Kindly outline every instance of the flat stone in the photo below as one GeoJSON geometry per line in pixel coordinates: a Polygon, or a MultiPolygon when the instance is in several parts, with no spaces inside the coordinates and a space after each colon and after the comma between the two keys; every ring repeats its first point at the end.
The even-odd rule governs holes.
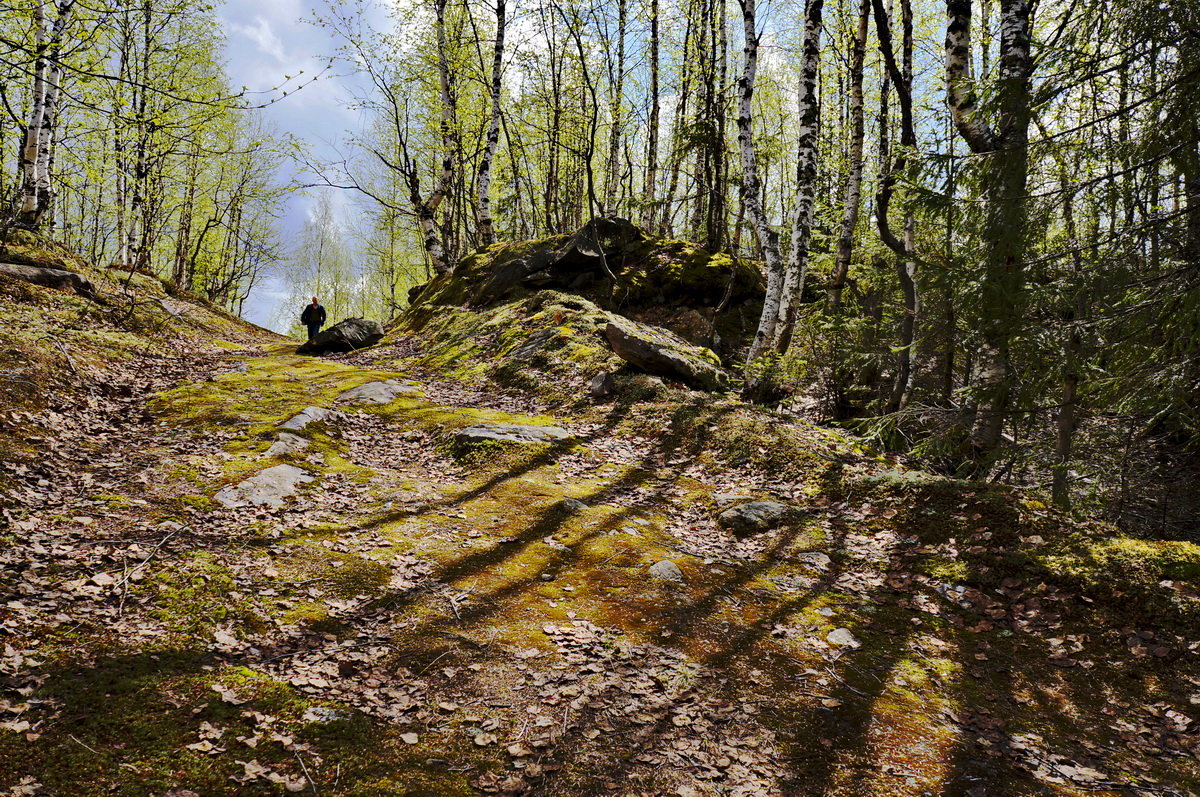
{"type": "Polygon", "coordinates": [[[738,493],[718,492],[713,495],[714,502],[721,506],[724,506],[733,503],[738,503],[751,501],[753,497],[747,494],[738,493]]]}
{"type": "Polygon", "coordinates": [[[567,498],[560,503],[562,507],[570,511],[581,511],[587,509],[588,505],[582,501],[572,498],[567,498]]]}
{"type": "Polygon", "coordinates": [[[841,647],[857,648],[861,647],[861,643],[848,628],[837,628],[827,634],[827,641],[831,644],[841,647]]]}
{"type": "Polygon", "coordinates": [[[311,443],[308,440],[298,435],[288,432],[280,432],[276,441],[266,450],[262,456],[266,458],[288,454],[301,452],[307,449],[311,443]]]}
{"type": "Polygon", "coordinates": [[[825,572],[832,566],[832,560],[830,556],[822,552],[817,552],[809,552],[801,554],[795,557],[797,561],[810,567],[819,572],[825,572]]]}
{"type": "Polygon", "coordinates": [[[392,402],[396,397],[406,394],[418,394],[422,392],[418,387],[398,380],[387,380],[370,382],[344,392],[337,397],[336,402],[340,404],[355,405],[375,404],[384,405],[392,402]]]}
{"type": "Polygon", "coordinates": [[[554,426],[539,426],[499,423],[485,423],[467,427],[454,434],[456,442],[468,444],[486,442],[512,442],[525,444],[554,442],[569,439],[572,435],[564,429],[554,426]]]}
{"type": "Polygon", "coordinates": [[[237,484],[222,489],[213,497],[221,504],[230,508],[242,507],[251,505],[278,508],[282,506],[286,498],[294,494],[302,484],[313,481],[315,477],[298,467],[286,463],[268,468],[237,484]]]}
{"type": "Polygon", "coordinates": [[[279,429],[293,432],[302,430],[311,423],[333,418],[340,417],[340,413],[324,407],[311,406],[279,425],[279,429]]]}
{"type": "Polygon", "coordinates": [[[683,572],[675,562],[668,560],[662,560],[650,566],[649,571],[650,575],[660,580],[675,583],[683,583],[685,580],[683,572]]]}
{"type": "Polygon", "coordinates": [[[746,534],[761,533],[777,526],[794,511],[791,505],[776,501],[752,501],[733,506],[721,512],[717,517],[717,524],[737,534],[746,534]]]}

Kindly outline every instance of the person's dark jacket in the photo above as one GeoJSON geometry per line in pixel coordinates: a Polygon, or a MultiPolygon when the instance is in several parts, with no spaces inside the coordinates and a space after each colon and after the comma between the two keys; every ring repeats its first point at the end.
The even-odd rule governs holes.
{"type": "Polygon", "coordinates": [[[324,325],[326,321],[326,310],[321,304],[315,305],[309,304],[303,309],[300,319],[302,324],[308,325],[311,324],[324,325]]]}

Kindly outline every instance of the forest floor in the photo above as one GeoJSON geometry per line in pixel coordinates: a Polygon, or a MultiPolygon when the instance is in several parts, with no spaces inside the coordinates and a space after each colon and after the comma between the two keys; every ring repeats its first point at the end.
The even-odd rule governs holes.
{"type": "MultiPolygon", "coordinates": [[[[731,495],[779,496],[774,474],[752,468],[725,470],[701,464],[687,439],[622,427],[623,404],[552,418],[535,397],[454,381],[414,368],[421,342],[397,336],[366,352],[323,359],[297,357],[278,337],[247,335],[234,341],[179,338],[157,352],[90,372],[86,389],[53,410],[38,459],[5,464],[21,509],[3,535],[0,620],[0,793],[49,795],[396,794],[860,795],[1191,794],[1200,791],[1200,632],[1165,625],[1135,604],[1111,606],[1052,579],[1054,568],[1036,557],[1005,565],[1012,546],[1049,546],[1060,522],[1042,506],[998,490],[850,491],[824,486],[827,470],[789,488],[802,518],[768,533],[739,539],[718,527],[712,515],[731,495]],[[309,481],[279,507],[224,508],[214,494],[280,462],[294,464],[309,481]],[[478,422],[557,424],[573,435],[559,444],[464,449],[453,444],[452,431],[478,422]],[[306,450],[265,457],[280,424],[312,405],[340,412],[302,430],[306,450]],[[366,408],[335,403],[350,388],[394,378],[421,389],[366,408]],[[648,568],[666,560],[677,565],[681,580],[655,578],[648,568]],[[980,572],[1008,567],[993,588],[974,587],[980,572]]],[[[811,449],[831,461],[848,456],[814,430],[811,449]]]]}

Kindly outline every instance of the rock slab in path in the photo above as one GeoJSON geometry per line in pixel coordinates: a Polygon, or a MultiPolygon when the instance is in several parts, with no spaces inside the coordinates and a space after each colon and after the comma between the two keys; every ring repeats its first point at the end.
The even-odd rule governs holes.
{"type": "Polygon", "coordinates": [[[767,531],[777,526],[793,513],[794,507],[786,503],[775,501],[753,501],[729,507],[717,515],[717,524],[737,534],[752,534],[767,531]]]}
{"type": "Polygon", "coordinates": [[[454,438],[456,442],[466,444],[489,442],[512,442],[525,444],[534,443],[548,443],[568,439],[572,436],[564,429],[554,426],[537,426],[502,423],[485,423],[467,427],[455,433],[454,438]]]}
{"type": "Polygon", "coordinates": [[[377,321],[359,318],[348,318],[320,333],[316,337],[297,348],[297,354],[322,354],[348,352],[374,345],[384,337],[385,331],[377,321]]]}
{"type": "Polygon", "coordinates": [[[302,484],[313,481],[315,477],[304,470],[292,465],[282,464],[268,468],[237,484],[224,488],[213,497],[227,508],[245,507],[250,505],[277,508],[282,506],[286,498],[294,494],[302,484]]]}
{"type": "Polygon", "coordinates": [[[288,432],[280,432],[276,441],[264,452],[263,457],[270,457],[293,453],[298,453],[307,449],[310,444],[308,440],[298,435],[288,432]]]}
{"type": "Polygon", "coordinates": [[[418,393],[422,392],[417,386],[394,380],[376,381],[367,383],[344,392],[337,397],[336,402],[342,404],[353,405],[376,404],[382,405],[391,403],[398,395],[418,393]]]}
{"type": "Polygon", "coordinates": [[[676,379],[694,388],[712,392],[723,391],[729,389],[729,376],[719,367],[717,358],[710,350],[690,344],[672,333],[627,320],[619,322],[610,321],[605,328],[605,336],[614,352],[625,361],[647,372],[676,379]]]}
{"type": "Polygon", "coordinates": [[[301,431],[311,423],[341,416],[336,411],[323,407],[311,406],[306,408],[296,415],[279,425],[278,429],[295,432],[301,431]]]}

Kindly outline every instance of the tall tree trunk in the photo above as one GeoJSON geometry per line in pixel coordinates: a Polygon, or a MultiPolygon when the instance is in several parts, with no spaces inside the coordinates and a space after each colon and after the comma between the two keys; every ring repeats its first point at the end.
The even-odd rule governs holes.
{"type": "Polygon", "coordinates": [[[753,134],[752,106],[759,40],[756,28],[756,0],[739,0],[742,12],[744,29],[744,71],[739,83],[740,95],[739,110],[736,122],[742,170],[741,194],[761,248],[767,274],[767,288],[758,328],[748,354],[748,362],[752,362],[765,353],[774,340],[778,324],[784,275],[779,249],[777,232],[769,223],[763,207],[757,167],[756,150],[753,134]]]}
{"type": "Polygon", "coordinates": [[[448,273],[454,266],[453,260],[446,247],[436,221],[436,212],[451,190],[456,172],[455,166],[458,154],[458,137],[454,75],[450,67],[446,28],[446,14],[447,0],[435,0],[435,21],[438,52],[439,91],[441,108],[441,137],[442,151],[440,175],[429,197],[417,205],[416,214],[421,231],[425,250],[434,271],[438,274],[448,273]]]}
{"type": "Polygon", "coordinates": [[[35,55],[30,100],[30,115],[25,129],[18,160],[20,179],[16,222],[25,228],[36,229],[42,226],[52,202],[52,165],[58,98],[64,73],[61,64],[63,38],[72,16],[75,0],[59,0],[53,22],[46,16],[46,0],[38,0],[33,10],[35,29],[35,55]]]}
{"type": "Polygon", "coordinates": [[[490,201],[490,191],[492,164],[496,151],[499,138],[501,119],[502,65],[506,27],[506,0],[496,0],[496,26],[491,78],[490,95],[491,102],[489,126],[486,134],[485,145],[479,164],[476,183],[477,207],[477,223],[480,242],[483,246],[490,246],[495,240],[490,201]]]}
{"type": "Polygon", "coordinates": [[[842,297],[852,256],[861,200],[865,124],[864,119],[863,72],[868,26],[871,8],[871,0],[860,0],[857,27],[851,50],[848,79],[849,83],[849,95],[850,139],[841,225],[837,245],[835,264],[829,290],[830,308],[833,313],[840,312],[842,297]]]}
{"type": "Polygon", "coordinates": [[[978,336],[972,385],[973,398],[963,418],[969,427],[977,474],[986,472],[990,460],[999,447],[1012,396],[1011,341],[1023,326],[1024,301],[1025,199],[1028,175],[1028,128],[1031,118],[1030,86],[1033,67],[1031,54],[1032,0],[1001,0],[999,19],[999,48],[996,102],[998,117],[995,130],[981,118],[969,75],[971,0],[947,0],[946,67],[949,105],[957,129],[973,152],[985,156],[981,185],[986,201],[982,235],[985,253],[977,300],[966,307],[973,312],[972,326],[978,336]]]}
{"type": "Polygon", "coordinates": [[[660,113],[659,58],[659,0],[650,0],[650,54],[650,107],[648,123],[648,147],[644,188],[645,201],[647,209],[645,218],[648,229],[653,233],[657,233],[659,212],[656,201],[660,113]]]}
{"type": "Polygon", "coordinates": [[[618,8],[617,55],[612,77],[613,85],[610,107],[610,130],[603,211],[604,215],[616,215],[616,197],[618,190],[621,167],[619,157],[623,132],[625,55],[625,40],[628,0],[617,0],[618,8]]]}
{"type": "Polygon", "coordinates": [[[806,14],[802,69],[799,91],[796,186],[791,224],[791,247],[780,290],[779,322],[775,325],[769,343],[776,352],[784,353],[790,345],[798,316],[800,299],[806,279],[818,181],[820,129],[820,92],[817,85],[822,27],[823,0],[809,0],[806,14]]]}

